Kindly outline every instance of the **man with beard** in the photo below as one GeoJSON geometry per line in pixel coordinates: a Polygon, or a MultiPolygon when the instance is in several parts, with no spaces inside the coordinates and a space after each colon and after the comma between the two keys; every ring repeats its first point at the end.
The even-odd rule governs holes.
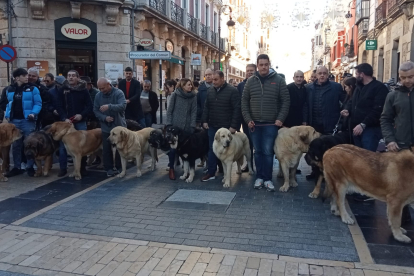
{"type": "Polygon", "coordinates": [[[28,69],[28,81],[33,85],[40,91],[40,95],[42,99],[42,109],[38,117],[36,124],[36,130],[51,124],[54,122],[53,113],[54,108],[53,103],[53,99],[49,92],[49,88],[42,84],[41,83],[39,77],[39,71],[37,67],[33,67],[28,69]]]}
{"type": "MultiPolygon", "coordinates": [[[[67,79],[62,87],[58,90],[57,113],[59,114],[61,121],[72,122],[76,130],[86,130],[87,128],[86,121],[88,116],[92,111],[92,102],[88,91],[86,88],[86,82],[80,80],[79,73],[75,70],[70,70],[67,75],[67,79]]],[[[67,175],[67,153],[63,142],[61,142],[59,153],[60,171],[58,175],[60,177],[67,175]]],[[[82,157],[81,166],[81,172],[82,176],[86,175],[86,156],[82,157]]]]}
{"type": "Polygon", "coordinates": [[[345,117],[350,117],[351,128],[353,131],[355,145],[362,148],[375,152],[377,149],[379,141],[382,137],[380,123],[380,119],[388,92],[387,87],[373,77],[373,67],[365,62],[355,67],[356,72],[357,86],[351,99],[345,108],[340,114],[345,117]]]}
{"type": "MultiPolygon", "coordinates": [[[[10,172],[6,174],[6,177],[12,177],[23,173],[25,171],[21,167],[22,159],[23,139],[35,130],[36,118],[40,112],[42,107],[42,100],[38,88],[32,84],[28,82],[28,72],[22,68],[18,68],[12,73],[15,80],[14,84],[7,87],[2,92],[0,104],[1,109],[5,110],[4,118],[16,126],[20,130],[21,130],[24,136],[13,143],[12,152],[13,153],[14,167],[10,172]]],[[[26,169],[29,176],[34,176],[35,172],[33,168],[34,160],[32,159],[27,161],[26,169]]]]}

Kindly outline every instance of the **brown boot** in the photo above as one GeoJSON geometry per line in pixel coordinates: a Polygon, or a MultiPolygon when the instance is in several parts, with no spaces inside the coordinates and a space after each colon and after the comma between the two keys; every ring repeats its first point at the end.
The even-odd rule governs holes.
{"type": "Polygon", "coordinates": [[[175,175],[174,169],[171,169],[170,167],[169,172],[169,176],[170,180],[176,180],[175,175]]]}

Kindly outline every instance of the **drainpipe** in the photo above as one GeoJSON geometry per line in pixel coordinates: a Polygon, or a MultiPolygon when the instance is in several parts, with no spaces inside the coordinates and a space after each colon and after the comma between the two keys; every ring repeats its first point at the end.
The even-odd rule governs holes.
{"type": "MultiPolygon", "coordinates": [[[[134,40],[135,35],[134,30],[135,30],[134,23],[135,19],[134,18],[135,10],[137,6],[137,4],[136,0],[131,0],[134,2],[134,6],[132,10],[131,8],[131,41],[130,40],[131,46],[131,51],[134,51],[134,46],[135,38],[134,40]]],[[[135,59],[132,59],[132,66],[133,72],[136,76],[136,72],[135,59]]]]}
{"type": "Polygon", "coordinates": [[[12,21],[12,0],[7,0],[7,8],[8,22],[8,29],[9,35],[8,44],[12,46],[13,45],[12,40],[12,25],[11,27],[12,21]]]}

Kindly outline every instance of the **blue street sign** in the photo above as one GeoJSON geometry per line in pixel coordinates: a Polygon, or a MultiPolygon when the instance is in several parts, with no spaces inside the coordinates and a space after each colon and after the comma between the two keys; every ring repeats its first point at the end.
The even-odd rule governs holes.
{"type": "Polygon", "coordinates": [[[11,62],[17,58],[17,54],[16,50],[13,46],[9,45],[4,45],[0,46],[0,59],[6,62],[11,62]]]}

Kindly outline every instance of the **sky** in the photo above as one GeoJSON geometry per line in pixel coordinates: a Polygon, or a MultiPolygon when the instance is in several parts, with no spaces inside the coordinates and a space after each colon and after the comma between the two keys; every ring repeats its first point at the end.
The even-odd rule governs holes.
{"type": "Polygon", "coordinates": [[[310,71],[312,46],[311,41],[315,33],[315,22],[323,17],[323,11],[328,0],[254,0],[262,3],[256,6],[259,9],[273,10],[272,14],[280,14],[280,20],[278,27],[271,31],[271,60],[273,69],[278,67],[277,72],[285,74],[288,79],[291,74],[292,78],[295,70],[310,71]],[[310,15],[309,20],[310,23],[308,27],[296,28],[292,27],[292,15],[303,12],[310,15]]]}

